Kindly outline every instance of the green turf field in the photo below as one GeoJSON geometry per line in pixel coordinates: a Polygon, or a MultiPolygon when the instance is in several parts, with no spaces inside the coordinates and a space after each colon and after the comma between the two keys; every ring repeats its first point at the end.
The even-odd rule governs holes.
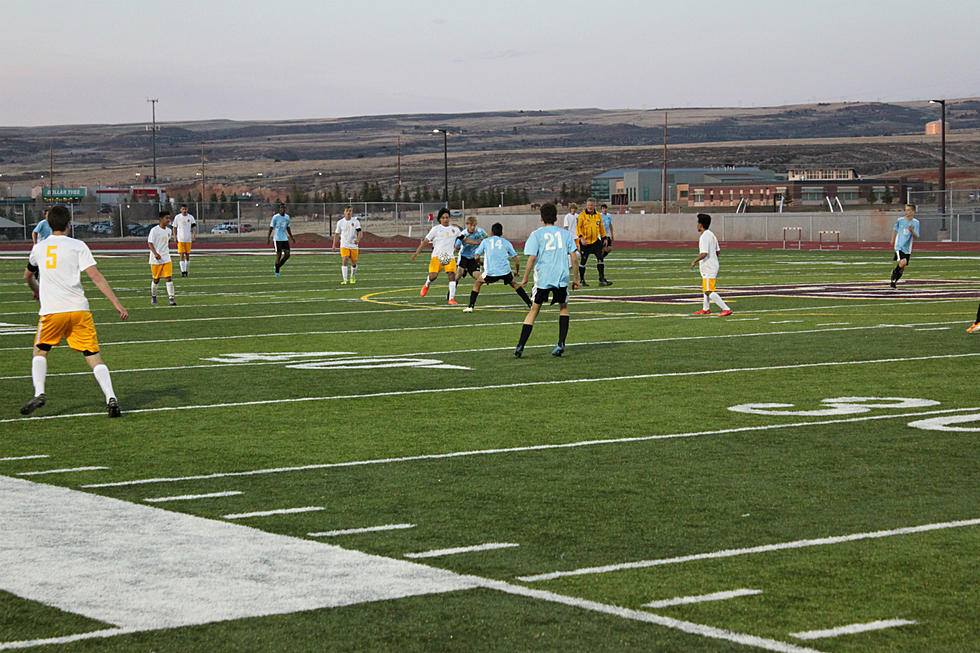
{"type": "MultiPolygon", "coordinates": [[[[728,317],[691,315],[700,303],[692,249],[616,251],[606,262],[611,288],[584,288],[573,293],[568,348],[562,359],[550,356],[557,334],[557,307],[544,307],[522,359],[513,356],[525,311],[510,287],[484,286],[474,313],[446,306],[444,276],[420,299],[426,263],[407,254],[363,252],[356,286],[341,286],[338,256],[295,254],[276,280],[270,254],[194,256],[189,278],[176,278],[178,307],[150,306],[146,255],[100,256],[99,266],[131,314],[125,323],[86,279],[99,337],[124,416],[109,421],[101,392],[81,356],[62,345],[50,354],[45,406],[26,419],[17,410],[32,394],[29,353],[37,317],[16,256],[0,259],[0,526],[0,625],[0,649],[46,645],[51,651],[366,650],[937,651],[972,651],[980,640],[977,553],[980,542],[980,391],[980,335],[966,334],[980,302],[980,253],[917,253],[897,290],[890,290],[888,252],[724,251],[718,289],[736,312],[728,317]],[[70,563],[58,566],[38,551],[51,546],[70,563]],[[250,558],[256,537],[271,548],[250,558]]],[[[473,283],[466,280],[457,295],[464,306],[473,283]]]]}

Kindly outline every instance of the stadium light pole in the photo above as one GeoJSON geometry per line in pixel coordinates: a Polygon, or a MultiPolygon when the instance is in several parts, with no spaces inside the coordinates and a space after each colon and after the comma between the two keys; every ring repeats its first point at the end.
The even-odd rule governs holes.
{"type": "Polygon", "coordinates": [[[449,208],[448,177],[448,131],[445,129],[433,129],[433,133],[442,133],[444,137],[444,195],[446,199],[446,208],[449,208]]]}
{"type": "Polygon", "coordinates": [[[147,99],[147,102],[151,103],[152,107],[152,126],[151,139],[152,149],[153,171],[153,181],[154,185],[157,184],[157,169],[156,146],[156,132],[157,130],[155,118],[155,106],[159,99],[147,99]]]}
{"type": "Polygon", "coordinates": [[[939,171],[940,198],[939,203],[939,211],[942,216],[942,222],[941,229],[945,231],[946,199],[945,193],[946,191],[946,100],[933,99],[929,103],[941,105],[941,155],[939,171]]]}

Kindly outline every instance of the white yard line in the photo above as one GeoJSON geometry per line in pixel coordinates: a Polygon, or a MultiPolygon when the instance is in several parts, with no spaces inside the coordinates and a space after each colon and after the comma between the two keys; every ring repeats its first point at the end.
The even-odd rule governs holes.
{"type": "Polygon", "coordinates": [[[346,535],[379,532],[394,530],[400,530],[414,528],[415,524],[402,523],[404,524],[391,524],[376,526],[318,532],[312,532],[307,534],[308,537],[330,537],[346,535]]]}
{"type": "Polygon", "coordinates": [[[814,649],[802,647],[794,644],[680,620],[640,610],[635,610],[541,590],[515,585],[501,581],[487,581],[483,586],[507,593],[578,608],[598,613],[611,615],[626,619],[654,624],[698,636],[732,642],[743,645],[781,653],[820,653],[814,649]]]}
{"type": "Polygon", "coordinates": [[[242,495],[243,491],[226,491],[222,492],[218,492],[202,494],[169,496],[149,498],[144,498],[143,501],[150,503],[158,503],[176,501],[182,501],[225,497],[242,495]]]}
{"type": "Polygon", "coordinates": [[[807,640],[829,638],[878,630],[907,625],[914,625],[918,622],[904,619],[891,619],[889,620],[880,620],[872,622],[852,624],[829,629],[807,631],[789,634],[792,637],[807,640]]]}
{"type": "Polygon", "coordinates": [[[324,507],[316,506],[309,506],[305,507],[289,508],[242,513],[236,513],[223,515],[222,518],[227,519],[239,519],[280,515],[304,513],[322,511],[326,509],[324,507]]]}
{"type": "Polygon", "coordinates": [[[99,639],[140,632],[143,632],[139,629],[130,629],[114,628],[112,629],[105,629],[65,636],[27,640],[23,640],[0,642],[0,651],[9,650],[14,650],[41,646],[67,644],[92,639],[99,639]]]}
{"type": "Polygon", "coordinates": [[[858,541],[980,525],[980,519],[969,519],[884,530],[821,538],[799,540],[737,549],[730,549],[713,552],[659,559],[638,561],[564,571],[560,571],[517,577],[521,582],[535,582],[552,580],[565,577],[596,574],[705,560],[716,559],[836,544],[858,541]]]}
{"type": "Polygon", "coordinates": [[[66,468],[45,470],[16,473],[17,476],[29,476],[53,474],[89,471],[106,470],[110,468],[103,466],[89,466],[85,467],[66,468]]]}
{"type": "Polygon", "coordinates": [[[918,331],[932,331],[945,330],[949,330],[953,327],[929,327],[925,328],[916,328],[913,330],[918,331]]]}
{"type": "MultiPolygon", "coordinates": [[[[859,365],[964,358],[980,356],[980,351],[971,353],[850,361],[834,361],[785,365],[641,374],[609,377],[577,378],[479,386],[474,385],[345,395],[316,396],[207,404],[168,406],[152,408],[125,410],[124,414],[132,415],[163,412],[243,407],[248,406],[313,402],[433,394],[487,390],[508,389],[581,383],[594,383],[722,374],[859,365]]],[[[0,419],[0,423],[87,417],[104,416],[104,412],[95,412],[62,414],[0,419]]]]}
{"type": "Polygon", "coordinates": [[[0,458],[0,462],[15,461],[27,460],[36,459],[41,459],[48,458],[48,455],[42,455],[30,455],[24,456],[8,457],[0,458]]]}
{"type": "Polygon", "coordinates": [[[405,553],[404,557],[413,559],[438,557],[468,553],[517,547],[520,545],[516,543],[483,543],[485,544],[458,547],[446,548],[413,553],[405,553]]]}
{"type": "Polygon", "coordinates": [[[977,411],[980,407],[915,412],[814,421],[764,425],[705,431],[580,441],[566,443],[533,445],[505,448],[461,451],[437,454],[430,454],[343,462],[312,464],[297,466],[259,469],[233,472],[218,472],[207,474],[178,477],[162,477],[83,485],[82,488],[118,487],[157,483],[164,483],[296,472],[326,469],[456,458],[463,457],[576,448],[603,445],[643,442],[667,439],[685,438],[814,426],[903,418],[977,411]]]}
{"type": "Polygon", "coordinates": [[[729,600],[729,599],[759,594],[763,593],[763,590],[741,588],[736,590],[724,591],[706,594],[681,597],[677,597],[670,599],[655,601],[643,605],[643,607],[654,608],[661,608],[715,601],[729,600]]]}

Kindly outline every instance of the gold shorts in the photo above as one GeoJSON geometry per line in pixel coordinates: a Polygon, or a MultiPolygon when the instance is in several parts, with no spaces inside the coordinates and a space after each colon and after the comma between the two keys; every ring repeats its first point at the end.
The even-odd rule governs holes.
{"type": "Polygon", "coordinates": [[[61,343],[62,338],[66,338],[68,346],[73,350],[82,351],[98,352],[99,348],[96,331],[91,313],[87,311],[67,312],[42,315],[39,320],[37,333],[34,344],[41,344],[55,346],[61,343]]]}
{"type": "Polygon", "coordinates": [[[714,292],[716,289],[716,278],[702,278],[702,288],[703,292],[714,292]]]}
{"type": "Polygon", "coordinates": [[[168,262],[161,265],[151,264],[151,272],[154,280],[158,280],[165,277],[172,277],[172,262],[168,262]]]}
{"type": "Polygon", "coordinates": [[[349,249],[347,248],[341,247],[340,250],[341,257],[348,257],[355,263],[357,262],[359,250],[358,248],[349,249]]]}
{"type": "Polygon", "coordinates": [[[177,246],[177,250],[179,254],[189,254],[191,251],[192,242],[179,242],[178,240],[177,246]]]}
{"type": "Polygon", "coordinates": [[[444,265],[440,264],[437,257],[431,257],[428,269],[429,273],[438,273],[443,270],[448,273],[451,272],[455,273],[457,267],[455,258],[451,259],[450,262],[444,265]]]}

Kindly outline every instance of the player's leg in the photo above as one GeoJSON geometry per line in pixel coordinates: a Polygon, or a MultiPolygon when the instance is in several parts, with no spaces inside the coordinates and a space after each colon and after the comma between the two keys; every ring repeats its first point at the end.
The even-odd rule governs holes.
{"type": "Polygon", "coordinates": [[[341,261],[342,285],[348,284],[348,276],[349,250],[341,247],[341,261]]]}
{"type": "MultiPolygon", "coordinates": [[[[34,390],[34,396],[20,408],[21,415],[29,415],[37,409],[44,406],[46,402],[45,388],[47,368],[47,354],[52,345],[41,342],[34,345],[32,360],[31,374],[34,390]]],[[[39,324],[38,340],[41,339],[43,325],[39,324]]]]}
{"type": "Polygon", "coordinates": [[[436,279],[442,267],[437,258],[433,257],[429,260],[428,274],[423,287],[420,292],[420,296],[423,297],[427,294],[432,282],[436,279]]]}
{"type": "Polygon", "coordinates": [[[457,285],[456,277],[457,273],[457,270],[454,264],[454,261],[450,261],[450,263],[447,267],[447,276],[449,284],[448,304],[452,305],[456,305],[455,297],[457,285]]]}
{"type": "Polygon", "coordinates": [[[590,253],[590,246],[586,245],[581,247],[581,257],[579,263],[579,285],[585,287],[589,285],[585,281],[586,266],[590,253]]]}
{"type": "Polygon", "coordinates": [[[605,239],[598,240],[598,246],[595,253],[597,262],[597,269],[599,277],[599,286],[607,286],[612,285],[612,282],[608,281],[605,276],[605,266],[604,261],[606,253],[605,252],[605,239]]]}
{"type": "Polygon", "coordinates": [[[511,281],[510,285],[515,291],[524,303],[530,308],[532,304],[532,302],[528,294],[523,287],[516,283],[516,281],[511,281]]]}
{"type": "Polygon", "coordinates": [[[280,241],[275,241],[275,250],[276,254],[275,263],[275,276],[278,277],[280,276],[280,271],[282,259],[282,249],[280,241]]]}
{"type": "Polygon", "coordinates": [[[980,333],[980,305],[978,305],[978,308],[975,323],[968,328],[967,327],[967,332],[972,333],[980,333]]]}
{"type": "Polygon", "coordinates": [[[151,265],[151,304],[156,306],[157,302],[158,286],[161,274],[163,269],[163,265],[151,265]]]}
{"type": "Polygon", "coordinates": [[[702,281],[703,303],[701,311],[695,311],[695,315],[699,315],[710,314],[710,303],[709,294],[714,291],[713,279],[702,277],[702,281]]]}
{"type": "Polygon", "coordinates": [[[359,249],[356,248],[351,250],[349,255],[350,267],[349,279],[351,284],[356,284],[356,276],[358,267],[357,262],[358,264],[359,249]]]}
{"type": "Polygon", "coordinates": [[[480,289],[484,283],[482,278],[478,277],[474,280],[474,285],[470,295],[468,306],[464,308],[464,312],[472,312],[475,306],[480,289]]]}
{"type": "Polygon", "coordinates": [[[518,344],[515,349],[514,354],[518,358],[522,356],[526,344],[532,332],[534,323],[540,311],[542,305],[547,299],[550,293],[550,289],[536,289],[534,300],[522,324],[522,329],[518,344]]]}
{"type": "Polygon", "coordinates": [[[169,299],[169,304],[172,306],[176,306],[175,297],[175,291],[174,284],[172,280],[172,262],[164,264],[161,278],[165,283],[166,288],[169,299]]]}
{"type": "Polygon", "coordinates": [[[561,288],[557,291],[562,294],[558,297],[559,309],[559,335],[557,345],[551,354],[556,357],[561,357],[565,350],[565,342],[568,331],[570,319],[570,314],[567,301],[567,288],[561,288]]]}

